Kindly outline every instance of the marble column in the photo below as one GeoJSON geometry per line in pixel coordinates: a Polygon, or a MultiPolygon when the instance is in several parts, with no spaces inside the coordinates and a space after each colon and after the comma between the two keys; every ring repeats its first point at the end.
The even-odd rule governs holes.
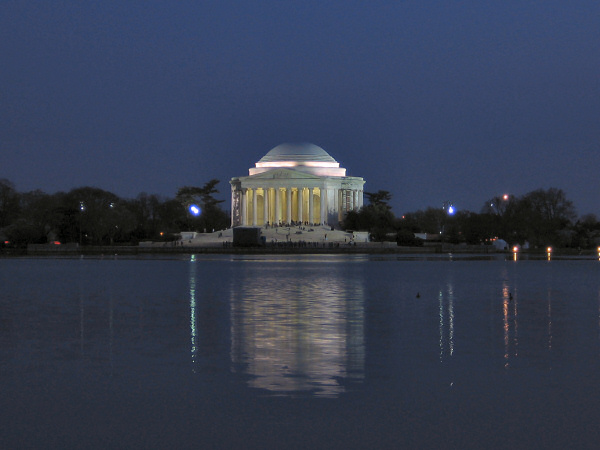
{"type": "Polygon", "coordinates": [[[352,191],[353,195],[353,210],[358,210],[359,206],[358,205],[358,191],[356,190],[354,190],[352,191]]]}
{"type": "Polygon", "coordinates": [[[247,223],[247,191],[246,189],[242,189],[241,194],[241,225],[246,227],[247,223]]]}
{"type": "Polygon", "coordinates": [[[328,221],[326,219],[327,203],[327,191],[325,188],[321,188],[320,191],[321,194],[320,199],[320,224],[324,224],[328,221]]]}
{"type": "Polygon", "coordinates": [[[298,222],[303,225],[303,188],[298,187],[298,197],[297,201],[298,213],[298,222]]]}
{"type": "Polygon", "coordinates": [[[263,207],[263,226],[264,224],[265,226],[269,219],[268,217],[269,207],[268,209],[269,204],[268,197],[268,190],[267,188],[263,188],[263,198],[264,202],[263,207]]]}
{"type": "Polygon", "coordinates": [[[291,224],[292,218],[292,191],[291,187],[287,187],[286,190],[286,222],[288,225],[291,224]]]}
{"type": "Polygon", "coordinates": [[[314,196],[313,188],[308,188],[309,198],[309,224],[313,225],[314,221],[314,201],[313,194],[314,196]]]}
{"type": "Polygon", "coordinates": [[[278,224],[280,220],[281,200],[281,195],[280,188],[276,187],[278,188],[275,188],[275,211],[274,224],[278,224]]]}
{"type": "Polygon", "coordinates": [[[257,200],[257,189],[252,189],[252,226],[256,226],[257,224],[257,211],[258,207],[257,200]]]}

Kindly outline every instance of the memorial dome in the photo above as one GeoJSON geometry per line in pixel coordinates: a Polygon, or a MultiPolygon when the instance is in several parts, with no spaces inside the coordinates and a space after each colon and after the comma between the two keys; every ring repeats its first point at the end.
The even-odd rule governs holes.
{"type": "Polygon", "coordinates": [[[255,175],[277,169],[286,169],[321,176],[329,176],[342,177],[346,175],[346,169],[340,167],[339,163],[321,147],[310,143],[283,143],[273,148],[255,164],[255,167],[249,169],[249,175],[255,175]]]}
{"type": "Polygon", "coordinates": [[[309,143],[284,143],[275,147],[259,160],[259,163],[269,162],[269,163],[282,161],[295,162],[301,164],[305,162],[315,162],[336,163],[338,162],[322,148],[316,145],[309,143]]]}

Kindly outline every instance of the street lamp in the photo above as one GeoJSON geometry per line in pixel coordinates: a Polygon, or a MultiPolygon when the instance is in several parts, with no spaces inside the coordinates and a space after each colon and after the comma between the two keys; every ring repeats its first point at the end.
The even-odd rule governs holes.
{"type": "MultiPolygon", "coordinates": [[[[443,208],[442,208],[446,213],[447,216],[452,216],[456,213],[456,209],[450,201],[444,201],[443,204],[443,208]]],[[[440,233],[441,241],[444,242],[445,232],[445,227],[447,219],[442,215],[443,216],[439,219],[440,223],[440,233]]]]}
{"type": "Polygon", "coordinates": [[[82,243],[82,220],[83,214],[86,210],[86,206],[84,202],[80,200],[79,205],[80,214],[79,217],[79,244],[81,247],[82,243]]]}
{"type": "Polygon", "coordinates": [[[444,201],[443,204],[443,211],[444,209],[447,213],[447,214],[451,216],[455,214],[456,210],[456,209],[452,203],[453,202],[448,201],[444,201]]]}

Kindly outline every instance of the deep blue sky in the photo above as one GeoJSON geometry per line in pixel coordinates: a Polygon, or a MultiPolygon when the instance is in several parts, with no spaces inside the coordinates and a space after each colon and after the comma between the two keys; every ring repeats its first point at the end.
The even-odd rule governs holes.
{"type": "Polygon", "coordinates": [[[479,211],[486,199],[505,192],[521,195],[538,188],[561,187],[582,214],[600,212],[600,4],[597,0],[493,1],[478,0],[336,1],[117,1],[3,0],[0,5],[0,177],[11,180],[19,191],[41,189],[49,193],[86,185],[99,187],[127,198],[145,192],[172,197],[180,186],[202,184],[212,178],[220,179],[221,198],[229,200],[229,178],[242,175],[273,147],[283,142],[308,141],[324,148],[354,175],[366,178],[366,191],[391,191],[396,215],[452,201],[460,208],[479,211]]]}

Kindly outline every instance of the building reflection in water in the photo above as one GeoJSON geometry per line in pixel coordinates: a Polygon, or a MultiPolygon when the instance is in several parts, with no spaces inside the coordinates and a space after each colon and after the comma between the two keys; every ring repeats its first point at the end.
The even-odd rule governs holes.
{"type": "Polygon", "coordinates": [[[326,263],[316,260],[310,265],[285,263],[276,267],[272,264],[265,268],[254,262],[246,262],[237,266],[239,273],[231,282],[231,352],[232,370],[253,376],[248,385],[284,395],[305,392],[318,396],[336,396],[344,391],[344,380],[363,378],[365,353],[364,332],[364,290],[363,281],[359,273],[349,273],[347,263],[326,263]]]}

